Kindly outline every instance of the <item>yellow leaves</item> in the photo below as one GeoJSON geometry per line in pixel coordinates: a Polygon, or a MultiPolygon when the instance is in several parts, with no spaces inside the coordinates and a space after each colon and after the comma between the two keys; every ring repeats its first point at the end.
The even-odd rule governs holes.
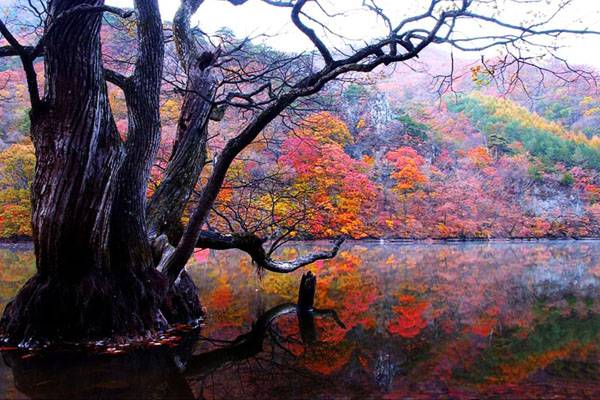
{"type": "Polygon", "coordinates": [[[600,107],[596,106],[597,107],[593,107],[584,111],[583,115],[586,116],[591,116],[597,114],[599,111],[600,113],[600,107]]]}
{"type": "Polygon", "coordinates": [[[478,76],[481,71],[481,65],[478,65],[471,68],[471,80],[475,82],[476,81],[478,80],[478,76]]]}
{"type": "Polygon", "coordinates": [[[580,101],[580,105],[587,105],[592,103],[596,101],[595,100],[593,97],[589,96],[586,96],[580,101]]]}
{"type": "Polygon", "coordinates": [[[450,237],[452,233],[452,230],[447,227],[446,224],[442,223],[438,223],[436,227],[439,233],[439,236],[442,237],[450,237]]]}
{"type": "Polygon", "coordinates": [[[487,69],[482,67],[482,65],[476,65],[470,69],[471,71],[471,79],[475,84],[480,85],[489,85],[491,77],[492,77],[493,71],[487,69]]]}
{"type": "Polygon", "coordinates": [[[600,112],[600,98],[596,98],[589,96],[585,96],[580,102],[579,104],[582,109],[584,109],[583,114],[584,116],[589,117],[596,115],[600,112]]]}
{"type": "Polygon", "coordinates": [[[173,122],[178,120],[180,112],[180,108],[181,106],[180,102],[172,98],[168,98],[163,104],[161,108],[161,115],[162,119],[173,122]]]}
{"type": "Polygon", "coordinates": [[[122,19],[121,22],[123,25],[125,29],[127,35],[132,38],[135,38],[137,34],[137,21],[134,17],[133,19],[122,19]]]}
{"type": "Polygon", "coordinates": [[[478,93],[469,95],[474,98],[479,102],[493,114],[500,119],[513,120],[517,121],[525,126],[552,133],[562,138],[569,140],[584,140],[586,144],[590,141],[583,134],[583,139],[579,133],[569,131],[563,127],[560,123],[549,121],[538,114],[530,111],[514,102],[504,99],[485,95],[478,93]]]}
{"type": "MultiPolygon", "coordinates": [[[[324,141],[323,135],[319,139],[298,137],[298,130],[284,144],[279,162],[293,168],[293,179],[292,188],[303,194],[303,198],[311,213],[306,220],[307,231],[318,237],[328,237],[344,233],[356,238],[366,237],[371,233],[363,215],[371,215],[377,195],[375,189],[366,172],[371,169],[365,162],[351,158],[344,150],[341,144],[330,140],[324,141]]],[[[324,114],[318,114],[322,125],[325,120],[324,114]]],[[[312,121],[315,122],[315,116],[311,116],[312,121]]]]}
{"type": "Polygon", "coordinates": [[[392,174],[392,177],[398,182],[395,187],[399,192],[403,193],[415,190],[419,186],[426,183],[427,179],[425,175],[413,164],[409,164],[404,167],[399,171],[392,174]]]}
{"type": "Polygon", "coordinates": [[[126,118],[127,114],[127,107],[124,95],[123,95],[122,91],[118,90],[112,87],[109,91],[109,102],[111,109],[113,113],[117,119],[122,118],[126,118]]]}
{"type": "Polygon", "coordinates": [[[23,204],[29,201],[30,193],[28,189],[22,189],[9,188],[0,190],[0,204],[4,205],[9,204],[23,204]]]}
{"type": "Polygon", "coordinates": [[[30,186],[33,179],[35,164],[35,158],[33,145],[28,141],[22,143],[13,145],[0,153],[0,237],[27,236],[31,236],[31,207],[29,195],[30,186]]]}
{"type": "Polygon", "coordinates": [[[406,194],[416,190],[429,181],[421,169],[421,167],[425,161],[415,150],[409,147],[402,147],[394,151],[389,152],[386,157],[390,161],[394,164],[396,170],[391,174],[392,178],[396,180],[395,190],[401,194],[406,194]]]}
{"type": "Polygon", "coordinates": [[[31,236],[32,233],[31,228],[31,208],[29,204],[10,204],[2,206],[0,212],[0,237],[27,236],[31,236]]]}
{"type": "Polygon", "coordinates": [[[327,112],[321,112],[310,116],[303,122],[303,123],[300,129],[293,133],[301,137],[306,136],[315,139],[321,143],[334,143],[344,145],[352,142],[352,137],[347,127],[343,121],[337,117],[327,112]]]}
{"type": "Polygon", "coordinates": [[[371,169],[375,164],[375,159],[372,157],[368,155],[364,155],[362,159],[363,163],[364,163],[370,167],[371,169]]]}
{"type": "Polygon", "coordinates": [[[12,145],[0,153],[0,187],[8,187],[24,189],[28,189],[33,176],[35,165],[35,156],[33,146],[28,139],[25,142],[12,145]]]}
{"type": "Polygon", "coordinates": [[[356,126],[356,129],[361,129],[365,127],[366,127],[366,122],[365,118],[361,117],[358,122],[356,126]]]}
{"type": "Polygon", "coordinates": [[[589,140],[588,145],[598,150],[600,150],[600,137],[596,136],[594,136],[589,140]]]}

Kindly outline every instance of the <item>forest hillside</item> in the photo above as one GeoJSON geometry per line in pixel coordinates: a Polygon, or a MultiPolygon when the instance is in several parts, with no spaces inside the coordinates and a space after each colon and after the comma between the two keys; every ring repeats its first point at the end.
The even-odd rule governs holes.
{"type": "MultiPolygon", "coordinates": [[[[429,53],[427,72],[403,66],[375,72],[362,81],[338,82],[320,94],[315,106],[294,117],[275,122],[235,163],[210,217],[209,227],[224,232],[249,232],[285,240],[295,238],[325,238],[344,234],[356,238],[496,238],[587,237],[600,235],[600,97],[593,83],[579,75],[538,77],[539,71],[521,71],[520,76],[528,82],[515,83],[505,92],[483,66],[463,60],[455,67],[461,70],[450,87],[443,88],[438,75],[447,68],[448,56],[442,53],[429,53]]],[[[29,190],[32,181],[35,159],[30,141],[27,91],[21,67],[15,59],[3,59],[0,65],[0,239],[22,239],[31,236],[29,190]]],[[[182,94],[174,89],[162,98],[162,148],[154,170],[154,182],[159,183],[173,143],[182,94]]],[[[133,28],[108,17],[103,28],[104,51],[107,62],[115,62],[134,38],[133,28]]],[[[208,148],[218,150],[245,113],[229,110],[216,126],[208,148]]],[[[110,99],[119,130],[126,141],[127,112],[123,95],[116,87],[109,87],[110,99]]]]}

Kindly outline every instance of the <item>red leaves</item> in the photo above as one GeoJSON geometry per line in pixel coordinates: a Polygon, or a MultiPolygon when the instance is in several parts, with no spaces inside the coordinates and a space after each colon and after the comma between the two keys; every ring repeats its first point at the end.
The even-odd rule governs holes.
{"type": "Polygon", "coordinates": [[[376,187],[367,174],[370,168],[369,163],[351,158],[343,149],[342,145],[340,121],[327,114],[319,114],[307,121],[307,127],[293,133],[282,145],[282,154],[278,161],[292,168],[295,178],[295,187],[300,191],[307,192],[310,209],[314,210],[309,223],[311,233],[317,236],[332,236],[342,233],[358,238],[363,237],[369,234],[365,218],[372,214],[377,196],[376,187]],[[318,124],[314,124],[316,118],[318,124]]]}
{"type": "Polygon", "coordinates": [[[427,326],[427,322],[424,316],[424,314],[429,305],[426,301],[420,301],[411,295],[401,295],[399,298],[399,305],[393,307],[393,312],[399,316],[388,325],[388,330],[391,334],[400,336],[407,339],[413,338],[420,334],[423,329],[427,326]]]}

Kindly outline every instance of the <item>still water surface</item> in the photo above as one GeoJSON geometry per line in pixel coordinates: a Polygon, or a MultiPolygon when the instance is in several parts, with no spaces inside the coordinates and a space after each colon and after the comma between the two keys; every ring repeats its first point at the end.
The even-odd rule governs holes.
{"type": "MultiPolygon", "coordinates": [[[[298,317],[289,304],[295,301],[301,272],[288,275],[258,274],[246,256],[238,252],[198,252],[187,269],[200,287],[202,302],[209,315],[197,341],[191,338],[178,348],[135,352],[125,355],[38,357],[0,362],[0,398],[124,398],[289,399],[504,398],[600,398],[600,241],[564,241],[521,243],[402,244],[357,242],[346,244],[337,259],[317,263],[310,268],[318,277],[316,307],[323,311],[312,317],[298,317]]],[[[0,305],[1,309],[34,271],[34,259],[30,248],[0,248],[0,305]]],[[[282,255],[292,257],[318,245],[301,244],[282,255]]]]}

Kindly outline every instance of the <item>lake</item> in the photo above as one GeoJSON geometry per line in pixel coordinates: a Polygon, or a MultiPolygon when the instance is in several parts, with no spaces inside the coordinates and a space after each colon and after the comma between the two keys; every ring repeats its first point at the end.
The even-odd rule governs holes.
{"type": "MultiPolygon", "coordinates": [[[[295,302],[302,270],[287,276],[257,271],[244,253],[199,251],[187,268],[200,289],[202,303],[209,313],[198,337],[184,338],[176,349],[167,346],[129,354],[81,355],[6,357],[0,365],[0,399],[89,397],[94,398],[308,399],[485,398],[600,398],[600,241],[541,241],[537,242],[488,242],[437,244],[347,242],[336,259],[316,263],[309,268],[318,276],[315,306],[320,310],[312,317],[296,315],[289,303],[295,302]]],[[[2,308],[34,270],[34,257],[29,247],[0,248],[0,304],[2,308]]],[[[310,250],[318,244],[294,244],[279,256],[288,258],[310,250]]]]}

